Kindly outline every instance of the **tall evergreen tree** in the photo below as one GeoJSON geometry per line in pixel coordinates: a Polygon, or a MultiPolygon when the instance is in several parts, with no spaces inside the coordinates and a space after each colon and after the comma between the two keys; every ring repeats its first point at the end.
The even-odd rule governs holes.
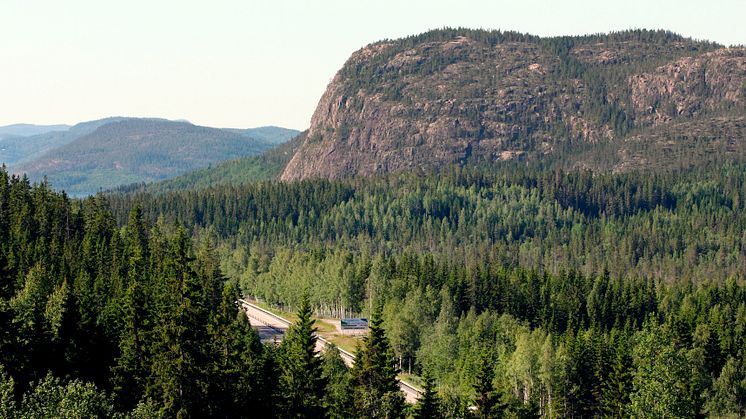
{"type": "Polygon", "coordinates": [[[325,381],[326,385],[323,404],[326,411],[326,415],[331,419],[345,419],[350,417],[349,406],[350,401],[349,384],[349,371],[343,360],[337,347],[333,344],[329,344],[325,349],[323,354],[322,369],[322,377],[325,381]]]}
{"type": "Polygon", "coordinates": [[[352,413],[354,417],[367,418],[387,418],[391,419],[403,417],[404,411],[404,398],[400,390],[397,377],[398,371],[393,351],[384,331],[381,306],[377,305],[374,311],[370,323],[369,334],[358,348],[354,365],[351,371],[351,383],[352,413]]]}
{"type": "Polygon", "coordinates": [[[744,417],[746,414],[746,369],[745,371],[746,363],[742,357],[739,361],[732,357],[728,358],[719,375],[713,384],[709,399],[705,406],[705,411],[710,415],[717,417],[744,417]]]}
{"type": "Polygon", "coordinates": [[[145,388],[148,371],[146,339],[148,316],[146,303],[146,291],[149,286],[148,257],[148,240],[141,207],[137,204],[130,212],[128,223],[124,233],[124,252],[127,265],[126,288],[120,300],[119,309],[120,322],[119,349],[119,355],[113,368],[113,379],[114,389],[122,406],[129,408],[133,408],[139,400],[145,388]]]}
{"type": "Polygon", "coordinates": [[[496,391],[493,383],[494,377],[494,360],[488,351],[483,350],[480,359],[479,367],[473,387],[476,394],[475,405],[475,414],[477,418],[484,419],[497,417],[501,417],[503,406],[500,399],[500,394],[496,391]]]}
{"type": "Polygon", "coordinates": [[[141,282],[133,281],[129,285],[124,296],[121,300],[122,309],[122,330],[119,342],[120,353],[112,370],[113,375],[112,379],[115,392],[121,405],[125,407],[133,408],[140,399],[145,388],[148,371],[146,340],[144,297],[141,282]]]}
{"type": "Polygon", "coordinates": [[[164,261],[164,272],[159,293],[156,297],[157,310],[154,341],[151,350],[153,356],[147,394],[159,402],[164,413],[170,416],[182,417],[204,413],[205,393],[205,362],[204,351],[206,326],[203,283],[193,269],[190,242],[183,227],[177,227],[175,236],[170,243],[169,251],[164,261]]]}
{"type": "Polygon", "coordinates": [[[316,418],[323,416],[323,402],[325,383],[322,377],[322,371],[321,360],[316,349],[317,342],[315,321],[312,317],[312,312],[308,295],[304,294],[298,312],[298,320],[288,329],[280,347],[278,364],[280,372],[278,389],[280,402],[281,416],[289,418],[316,418]]]}
{"type": "Polygon", "coordinates": [[[415,406],[413,417],[417,419],[441,418],[440,404],[436,389],[434,380],[427,369],[422,374],[423,386],[423,391],[420,398],[415,406]]]}
{"type": "Polygon", "coordinates": [[[221,301],[211,317],[208,329],[210,355],[208,370],[208,391],[209,415],[215,417],[240,417],[250,411],[258,417],[269,416],[274,409],[271,398],[274,386],[272,374],[267,375],[265,368],[266,361],[265,350],[256,333],[251,327],[244,312],[237,310],[235,303],[239,291],[232,283],[225,283],[223,289],[221,301]]]}
{"type": "Polygon", "coordinates": [[[134,281],[142,281],[146,276],[146,269],[149,258],[149,253],[147,231],[143,217],[142,208],[138,203],[130,212],[127,225],[124,234],[124,260],[127,266],[127,283],[134,281]]]}
{"type": "Polygon", "coordinates": [[[619,336],[615,336],[612,341],[613,345],[614,357],[611,362],[610,370],[603,380],[602,406],[605,416],[612,418],[621,418],[626,417],[626,409],[629,402],[629,398],[632,387],[632,380],[631,367],[632,362],[629,345],[626,336],[623,335],[619,336]]]}

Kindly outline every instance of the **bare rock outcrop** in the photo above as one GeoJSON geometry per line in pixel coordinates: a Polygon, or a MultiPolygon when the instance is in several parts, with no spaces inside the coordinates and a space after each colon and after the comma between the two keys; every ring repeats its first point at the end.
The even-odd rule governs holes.
{"type": "Polygon", "coordinates": [[[355,52],[329,84],[313,115],[307,137],[281,174],[283,181],[313,177],[336,178],[352,175],[373,175],[406,170],[430,170],[454,163],[537,158],[579,144],[605,143],[624,137],[630,129],[662,124],[673,119],[693,117],[705,112],[743,104],[746,61],[743,49],[726,49],[673,36],[651,32],[610,35],[602,39],[598,37],[545,39],[519,34],[463,30],[441,30],[406,39],[376,43],[355,52]]]}

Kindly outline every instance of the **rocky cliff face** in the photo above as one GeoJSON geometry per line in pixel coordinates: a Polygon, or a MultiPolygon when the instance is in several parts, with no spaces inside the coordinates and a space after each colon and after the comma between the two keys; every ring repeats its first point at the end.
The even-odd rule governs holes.
{"type": "Polygon", "coordinates": [[[641,31],[590,37],[544,39],[520,34],[463,30],[440,30],[409,38],[372,44],[356,52],[331,81],[312,118],[307,137],[281,175],[284,180],[313,177],[336,178],[351,175],[373,175],[402,170],[431,169],[455,163],[535,158],[567,149],[579,143],[607,143],[671,121],[743,109],[746,98],[746,50],[724,49],[708,43],[693,42],[669,33],[641,31]]]}
{"type": "Polygon", "coordinates": [[[746,98],[746,50],[742,48],[730,49],[724,48],[698,56],[688,56],[661,66],[652,71],[634,75],[629,77],[630,101],[636,116],[636,124],[641,125],[659,125],[680,117],[693,117],[720,108],[742,104],[746,98]]]}

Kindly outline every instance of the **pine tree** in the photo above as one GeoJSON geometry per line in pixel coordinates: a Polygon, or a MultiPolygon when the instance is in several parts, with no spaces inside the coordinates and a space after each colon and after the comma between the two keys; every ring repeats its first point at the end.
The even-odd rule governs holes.
{"type": "Polygon", "coordinates": [[[442,417],[440,410],[439,400],[435,386],[434,380],[427,369],[425,370],[422,376],[423,382],[423,392],[414,409],[414,419],[421,419],[438,418],[442,417]]]}
{"type": "Polygon", "coordinates": [[[304,294],[298,313],[298,320],[287,331],[280,348],[279,356],[279,389],[281,416],[291,418],[314,418],[323,416],[323,400],[325,384],[322,376],[321,361],[316,350],[317,339],[315,334],[316,330],[308,296],[304,294]]]}
{"type": "Polygon", "coordinates": [[[235,303],[239,290],[232,284],[226,283],[223,288],[221,303],[211,317],[208,329],[210,348],[210,359],[208,384],[209,415],[215,417],[239,417],[249,410],[258,417],[269,416],[274,409],[271,402],[271,396],[274,386],[272,374],[266,374],[264,369],[266,364],[265,351],[256,333],[251,327],[245,314],[236,308],[235,303]]]}
{"type": "Polygon", "coordinates": [[[6,373],[2,364],[0,364],[0,417],[7,418],[16,417],[16,407],[14,390],[15,384],[13,378],[6,373]]]}
{"type": "Polygon", "coordinates": [[[358,349],[355,362],[351,371],[351,385],[352,413],[355,417],[368,418],[396,418],[403,417],[404,407],[404,398],[399,388],[397,377],[398,371],[393,352],[384,330],[380,304],[375,309],[370,323],[369,334],[358,349]]]}
{"type": "Polygon", "coordinates": [[[323,356],[322,367],[322,377],[326,383],[324,399],[323,404],[328,418],[333,419],[345,419],[350,417],[349,408],[350,399],[349,396],[349,372],[343,360],[337,347],[333,344],[329,344],[325,349],[323,356]]]}
{"type": "Polygon", "coordinates": [[[120,354],[116,360],[116,364],[112,369],[114,390],[117,395],[122,406],[132,408],[140,399],[145,387],[145,381],[147,377],[146,345],[144,325],[145,319],[143,290],[141,284],[137,281],[133,281],[129,285],[124,297],[121,301],[123,325],[119,343],[120,354]]]}
{"type": "Polygon", "coordinates": [[[164,260],[163,275],[156,300],[156,324],[154,328],[154,341],[151,347],[152,358],[150,378],[146,394],[159,402],[165,415],[181,417],[203,413],[205,398],[205,358],[204,353],[206,342],[205,335],[207,322],[204,318],[207,314],[203,300],[204,294],[202,281],[194,271],[190,242],[183,227],[177,227],[175,236],[170,242],[169,251],[164,260]]]}

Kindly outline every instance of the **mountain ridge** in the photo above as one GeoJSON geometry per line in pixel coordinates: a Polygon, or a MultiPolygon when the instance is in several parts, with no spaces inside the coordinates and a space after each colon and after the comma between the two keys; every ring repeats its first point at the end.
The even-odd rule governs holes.
{"type": "Polygon", "coordinates": [[[144,192],[155,194],[173,191],[188,190],[195,191],[208,188],[228,185],[237,186],[246,183],[277,179],[305,137],[305,132],[301,132],[294,138],[258,155],[243,157],[236,159],[223,161],[213,166],[194,170],[180,175],[174,178],[148,184],[140,183],[120,186],[111,192],[115,193],[144,192]]]}
{"type": "Polygon", "coordinates": [[[64,189],[71,195],[84,195],[130,183],[164,180],[186,172],[223,161],[260,153],[286,141],[296,131],[279,128],[258,128],[261,139],[250,137],[255,129],[229,130],[199,126],[190,123],[154,118],[113,118],[76,125],[55,142],[61,146],[48,148],[31,159],[10,166],[13,172],[27,174],[32,181],[41,181],[44,177],[55,188],[64,189]]]}
{"type": "Polygon", "coordinates": [[[49,151],[67,144],[82,136],[92,132],[99,127],[106,124],[126,119],[123,117],[110,117],[101,119],[77,123],[65,130],[59,131],[53,131],[30,136],[20,136],[4,139],[1,144],[0,155],[0,163],[6,164],[10,166],[21,164],[32,160],[40,156],[49,151]]]}
{"type": "MultiPolygon", "coordinates": [[[[696,41],[665,31],[632,31],[588,36],[544,38],[519,33],[462,29],[442,29],[411,37],[374,43],[356,51],[332,79],[313,115],[307,137],[280,176],[285,181],[312,177],[333,178],[420,169],[427,170],[453,164],[522,159],[536,160],[554,154],[571,152],[577,145],[617,143],[623,149],[623,140],[634,131],[638,134],[676,121],[693,120],[708,115],[736,119],[746,110],[746,48],[730,48],[704,41],[696,41]]],[[[611,167],[595,168],[601,170],[647,168],[615,161],[611,167]]],[[[740,151],[729,157],[742,158],[740,151]]]]}
{"type": "Polygon", "coordinates": [[[43,134],[53,131],[64,131],[70,128],[70,126],[65,124],[49,125],[41,125],[22,123],[13,124],[4,126],[0,126],[0,140],[9,137],[22,137],[43,134]]]}

